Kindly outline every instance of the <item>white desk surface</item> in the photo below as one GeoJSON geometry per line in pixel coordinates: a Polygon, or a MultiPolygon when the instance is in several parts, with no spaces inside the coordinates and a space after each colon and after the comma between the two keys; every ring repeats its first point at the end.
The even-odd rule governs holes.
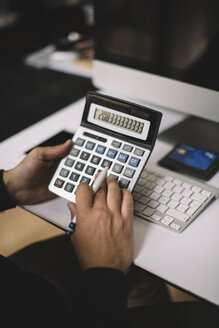
{"type": "MultiPolygon", "coordinates": [[[[135,247],[134,256],[134,261],[136,265],[191,293],[218,305],[219,303],[219,199],[217,199],[192,222],[186,230],[179,234],[167,231],[163,228],[135,217],[134,220],[135,247]]],[[[84,105],[86,99],[82,99],[52,115],[8,139],[0,144],[0,168],[7,169],[14,167],[24,156],[24,152],[60,131],[64,129],[69,131],[74,132],[80,123],[84,105]]],[[[42,217],[51,221],[55,218],[61,222],[69,221],[69,211],[66,206],[66,201],[62,199],[59,198],[39,205],[29,206],[25,207],[32,212],[42,217]]],[[[169,151],[171,150],[172,146],[158,140],[148,163],[155,163],[169,151]]],[[[168,111],[163,111],[163,118],[160,131],[172,125],[177,123],[185,117],[181,114],[168,111]]],[[[213,186],[219,188],[219,172],[208,183],[213,186]]]]}

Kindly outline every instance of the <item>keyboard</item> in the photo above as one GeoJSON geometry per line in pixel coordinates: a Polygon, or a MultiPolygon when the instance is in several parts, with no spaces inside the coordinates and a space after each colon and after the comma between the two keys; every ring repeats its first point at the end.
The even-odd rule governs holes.
{"type": "Polygon", "coordinates": [[[208,204],[218,196],[219,190],[192,179],[155,165],[151,166],[147,165],[143,171],[133,191],[134,207],[134,211],[135,215],[141,218],[157,224],[171,231],[179,233],[183,231],[198,215],[208,204]]]}

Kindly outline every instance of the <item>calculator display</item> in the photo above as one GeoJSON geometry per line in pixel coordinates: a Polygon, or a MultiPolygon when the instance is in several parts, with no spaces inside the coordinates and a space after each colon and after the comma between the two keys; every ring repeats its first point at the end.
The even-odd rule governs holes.
{"type": "Polygon", "coordinates": [[[148,135],[149,129],[151,124],[148,120],[118,111],[107,107],[92,103],[89,110],[88,117],[88,121],[94,124],[121,134],[136,138],[143,140],[146,140],[148,135]]]}
{"type": "Polygon", "coordinates": [[[94,118],[101,121],[106,122],[112,125],[121,127],[121,128],[135,132],[141,135],[145,124],[137,120],[125,117],[124,115],[119,115],[111,112],[105,111],[107,110],[99,109],[97,108],[95,111],[94,118]]]}

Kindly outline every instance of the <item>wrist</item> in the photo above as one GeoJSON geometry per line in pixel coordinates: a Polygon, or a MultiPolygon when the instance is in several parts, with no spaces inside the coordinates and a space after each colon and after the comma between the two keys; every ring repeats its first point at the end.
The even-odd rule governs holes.
{"type": "Polygon", "coordinates": [[[3,182],[5,189],[5,190],[7,194],[14,203],[16,203],[16,199],[13,183],[12,174],[12,170],[7,170],[9,171],[3,171],[3,177],[2,175],[3,182]]]}
{"type": "Polygon", "coordinates": [[[11,189],[10,184],[11,186],[10,180],[11,182],[9,171],[0,170],[0,195],[1,193],[0,202],[0,210],[3,210],[15,207],[16,205],[16,200],[13,196],[13,192],[12,194],[11,189]]]}

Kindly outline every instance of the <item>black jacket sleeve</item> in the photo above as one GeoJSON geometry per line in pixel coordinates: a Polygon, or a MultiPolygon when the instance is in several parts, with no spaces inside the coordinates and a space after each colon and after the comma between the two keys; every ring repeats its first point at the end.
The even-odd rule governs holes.
{"type": "Polygon", "coordinates": [[[10,198],[5,188],[3,180],[3,174],[4,170],[0,170],[0,211],[4,211],[4,210],[16,207],[16,205],[10,198]]]}

